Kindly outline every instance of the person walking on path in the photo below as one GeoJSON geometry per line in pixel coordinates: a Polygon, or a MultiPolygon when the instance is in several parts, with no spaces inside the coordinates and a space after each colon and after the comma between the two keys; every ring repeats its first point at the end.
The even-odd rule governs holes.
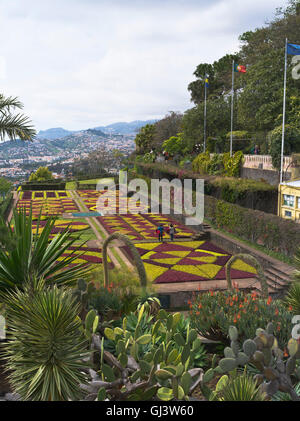
{"type": "Polygon", "coordinates": [[[164,228],[162,224],[161,223],[158,227],[156,232],[158,233],[158,241],[164,242],[163,241],[164,228]]]}
{"type": "Polygon", "coordinates": [[[172,223],[171,223],[169,227],[170,240],[173,241],[174,241],[174,235],[176,231],[175,228],[172,223]]]}

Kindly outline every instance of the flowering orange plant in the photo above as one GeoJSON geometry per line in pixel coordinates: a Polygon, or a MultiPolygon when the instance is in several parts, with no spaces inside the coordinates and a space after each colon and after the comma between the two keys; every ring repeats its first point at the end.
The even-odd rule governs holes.
{"type": "Polygon", "coordinates": [[[258,327],[266,325],[272,321],[276,327],[277,337],[279,346],[283,346],[289,339],[291,335],[292,325],[291,320],[293,315],[280,300],[273,300],[270,296],[266,299],[260,297],[256,291],[247,294],[235,287],[234,289],[222,291],[209,291],[204,293],[200,293],[189,302],[190,311],[192,323],[200,335],[208,339],[220,341],[228,345],[228,329],[230,325],[234,325],[238,328],[239,334],[239,339],[241,342],[249,338],[254,337],[258,327]]]}

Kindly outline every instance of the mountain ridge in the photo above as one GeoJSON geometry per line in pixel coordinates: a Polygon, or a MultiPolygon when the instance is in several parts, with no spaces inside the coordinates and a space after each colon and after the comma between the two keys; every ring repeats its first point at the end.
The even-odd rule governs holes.
{"type": "Polygon", "coordinates": [[[37,135],[37,139],[44,139],[53,140],[60,139],[75,133],[93,131],[101,131],[104,135],[111,134],[136,134],[138,130],[142,127],[147,124],[152,124],[159,120],[136,120],[129,122],[118,122],[114,123],[104,126],[99,126],[91,128],[74,131],[64,129],[60,127],[56,128],[52,128],[44,130],[40,130],[37,135]]]}

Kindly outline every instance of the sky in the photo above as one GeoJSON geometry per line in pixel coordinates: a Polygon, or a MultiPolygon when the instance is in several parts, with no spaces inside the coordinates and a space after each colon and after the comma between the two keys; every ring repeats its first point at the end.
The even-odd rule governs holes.
{"type": "Polygon", "coordinates": [[[236,52],[239,47],[238,36],[248,30],[263,26],[267,20],[272,19],[276,8],[287,5],[284,0],[91,0],[0,0],[0,92],[7,96],[18,96],[24,106],[24,113],[31,119],[37,130],[60,127],[70,130],[79,130],[124,121],[160,119],[170,111],[183,112],[193,106],[187,87],[194,78],[193,73],[200,62],[211,63],[226,54],[236,52]]]}

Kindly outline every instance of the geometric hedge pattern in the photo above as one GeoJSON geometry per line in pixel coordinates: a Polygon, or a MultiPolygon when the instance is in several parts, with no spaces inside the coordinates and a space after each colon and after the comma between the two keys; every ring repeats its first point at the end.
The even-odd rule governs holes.
{"type": "MultiPolygon", "coordinates": [[[[131,199],[121,194],[119,194],[119,190],[98,190],[77,190],[77,194],[79,195],[83,202],[86,207],[92,212],[97,211],[103,214],[107,213],[111,214],[122,213],[127,213],[128,205],[131,199]],[[105,195],[100,204],[98,201],[98,197],[105,195]]],[[[136,203],[139,212],[148,212],[148,206],[142,206],[138,200],[136,203]]]]}
{"type": "Polygon", "coordinates": [[[17,209],[25,209],[28,216],[31,206],[33,219],[37,218],[41,211],[42,219],[46,219],[48,216],[59,215],[66,213],[70,213],[75,212],[79,210],[75,202],[69,195],[69,191],[24,191],[26,192],[21,192],[21,196],[17,204],[17,209]]]}
{"type": "MultiPolygon", "coordinates": [[[[162,223],[166,229],[172,222],[176,229],[175,238],[189,238],[194,234],[190,229],[167,216],[148,213],[144,213],[140,214],[110,215],[96,217],[110,235],[112,232],[118,232],[128,236],[132,240],[152,240],[157,239],[158,236],[156,232],[158,225],[162,223]]],[[[166,238],[170,237],[165,233],[166,238]]]]}
{"type": "MultiPolygon", "coordinates": [[[[148,279],[154,281],[154,284],[198,281],[226,279],[225,272],[225,266],[231,255],[218,247],[207,241],[195,241],[177,242],[175,241],[171,243],[136,243],[135,245],[139,252],[144,263],[148,279]]],[[[256,269],[240,260],[238,260],[232,265],[231,272],[231,277],[234,279],[253,278],[256,273],[256,269]]],[[[124,246],[125,253],[131,258],[129,250],[124,246]]]]}

